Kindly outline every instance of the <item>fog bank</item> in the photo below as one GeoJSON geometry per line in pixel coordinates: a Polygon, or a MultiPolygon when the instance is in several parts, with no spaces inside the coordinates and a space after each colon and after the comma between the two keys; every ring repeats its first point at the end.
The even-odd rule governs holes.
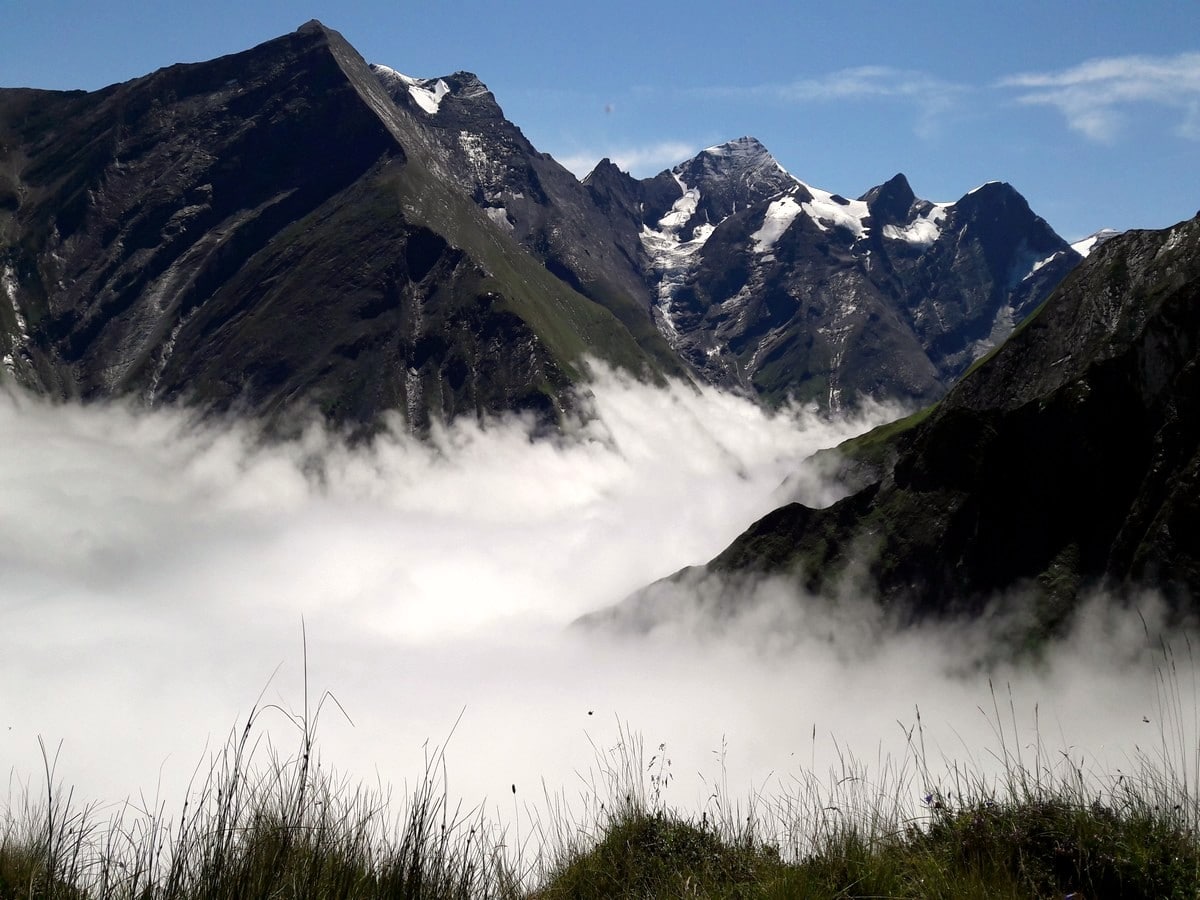
{"type": "MultiPolygon", "coordinates": [[[[666,800],[697,809],[722,776],[735,793],[826,769],[848,750],[867,760],[902,751],[919,707],[931,756],[989,763],[998,748],[991,687],[969,664],[988,638],[988,623],[895,632],[866,598],[847,598],[835,608],[803,597],[783,581],[748,584],[746,613],[714,628],[687,614],[641,638],[568,630],[568,623],[658,578],[713,557],[753,520],[793,496],[815,506],[833,501],[838,490],[801,465],[806,456],[898,413],[874,407],[853,421],[829,421],[799,409],[768,416],[747,401],[711,390],[648,388],[602,371],[591,389],[591,416],[554,440],[531,440],[528,422],[456,423],[422,443],[405,436],[399,424],[370,445],[353,447],[315,424],[294,441],[268,444],[247,424],[199,423],[182,410],[142,410],[120,404],[59,406],[0,391],[0,755],[13,783],[40,780],[38,737],[63,746],[57,775],[85,798],[113,801],[141,793],[176,798],[197,764],[238,725],[258,698],[298,710],[303,696],[301,621],[306,632],[310,692],[331,691],[349,718],[327,704],[319,733],[324,760],[353,778],[401,785],[421,772],[426,742],[441,743],[460,719],[447,753],[452,794],[511,809],[513,784],[522,800],[537,802],[544,789],[576,791],[597,747],[611,747],[625,727],[670,752],[675,778],[666,800]]],[[[1032,740],[1035,707],[1043,741],[1098,766],[1117,766],[1162,737],[1161,668],[1143,622],[1156,623],[1156,603],[1148,597],[1137,612],[1096,600],[1073,633],[1037,668],[990,672],[1022,741],[1032,740]]],[[[1181,660],[1184,686],[1194,696],[1191,661],[1181,660]]]]}

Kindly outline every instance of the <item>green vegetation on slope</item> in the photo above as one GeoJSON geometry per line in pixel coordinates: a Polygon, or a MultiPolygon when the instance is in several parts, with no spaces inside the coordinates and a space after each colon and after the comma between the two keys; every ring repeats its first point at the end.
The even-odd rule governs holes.
{"type": "Polygon", "coordinates": [[[1020,760],[1021,747],[999,749],[1007,768],[996,780],[953,765],[941,776],[929,772],[921,735],[909,732],[909,757],[877,774],[846,756],[824,784],[810,773],[782,797],[755,795],[744,808],[717,789],[699,817],[672,808],[662,799],[671,777],[663,745],[647,765],[639,738],[623,731],[620,745],[596,758],[599,772],[582,818],[557,804],[515,833],[447,801],[444,757],[437,751],[398,811],[380,791],[361,789],[334,775],[317,760],[314,736],[314,720],[294,719],[301,737],[294,757],[257,760],[258,712],[230,740],[179,815],[129,806],[106,822],[95,805],[79,806],[54,781],[54,762],[47,756],[45,792],[9,806],[0,819],[0,900],[181,900],[439,898],[736,898],[1195,897],[1200,889],[1200,799],[1186,748],[1168,738],[1114,779],[1088,776],[1067,756],[1054,765],[1038,739],[1030,766],[1020,760]]]}

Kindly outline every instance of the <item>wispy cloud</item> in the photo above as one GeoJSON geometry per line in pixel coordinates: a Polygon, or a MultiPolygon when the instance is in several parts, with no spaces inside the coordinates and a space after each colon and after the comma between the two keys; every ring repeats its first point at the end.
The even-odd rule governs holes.
{"type": "Polygon", "coordinates": [[[664,141],[641,146],[609,148],[602,150],[586,151],[554,156],[560,163],[581,178],[587,175],[601,159],[607,157],[620,168],[635,175],[648,176],[670,167],[691,157],[699,150],[698,145],[677,141],[664,141]]]}
{"type": "Polygon", "coordinates": [[[1096,141],[1112,141],[1120,134],[1129,107],[1151,105],[1175,109],[1181,115],[1176,130],[1180,135],[1200,141],[1200,53],[1185,53],[1173,56],[1131,56],[1093,59],[1064,70],[1038,73],[1021,73],[1004,78],[999,83],[1000,87],[1021,89],[1016,101],[1024,104],[1049,106],[1058,109],[1065,118],[1069,127],[1096,141]]]}
{"type": "Polygon", "coordinates": [[[745,87],[717,87],[696,89],[695,93],[702,97],[718,99],[745,99],[796,104],[880,100],[901,102],[912,106],[918,114],[913,130],[922,137],[936,136],[941,119],[972,88],[920,71],[884,66],[861,66],[839,70],[817,77],[745,87]]]}

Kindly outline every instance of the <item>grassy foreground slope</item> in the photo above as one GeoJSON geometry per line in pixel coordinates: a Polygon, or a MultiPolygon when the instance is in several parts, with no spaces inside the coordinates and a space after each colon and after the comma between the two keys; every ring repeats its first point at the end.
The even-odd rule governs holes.
{"type": "Polygon", "coordinates": [[[0,822],[0,900],[135,898],[143,900],[442,898],[872,898],[1055,897],[1194,898],[1200,890],[1200,801],[1189,751],[1168,741],[1113,779],[1089,777],[1066,755],[1058,763],[1038,745],[1032,763],[1021,762],[1018,748],[1000,748],[1008,767],[995,779],[955,766],[941,773],[929,770],[918,734],[906,759],[879,774],[846,757],[825,782],[812,775],[783,795],[756,795],[743,804],[717,791],[699,815],[674,809],[662,800],[670,776],[659,756],[646,764],[639,739],[625,733],[619,747],[597,759],[599,787],[579,815],[549,796],[543,811],[528,809],[519,826],[504,826],[447,801],[445,759],[435,751],[410,794],[398,800],[340,779],[318,763],[313,732],[306,722],[296,756],[262,758],[255,714],[213,761],[207,778],[178,813],[128,806],[114,814],[79,801],[53,782],[53,761],[48,757],[45,793],[12,799],[0,822]]]}

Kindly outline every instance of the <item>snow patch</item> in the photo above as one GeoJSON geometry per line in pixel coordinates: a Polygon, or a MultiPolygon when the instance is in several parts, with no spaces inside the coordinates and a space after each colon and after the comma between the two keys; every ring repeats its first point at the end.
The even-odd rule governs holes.
{"type": "Polygon", "coordinates": [[[759,230],[749,236],[754,243],[754,251],[760,255],[770,252],[778,240],[803,210],[802,206],[791,196],[785,196],[770,203],[765,214],[763,224],[759,230]]]}
{"type": "Polygon", "coordinates": [[[27,322],[22,314],[17,301],[17,282],[15,272],[11,265],[5,265],[0,275],[0,289],[10,304],[13,314],[17,332],[12,338],[9,349],[0,359],[0,365],[12,376],[16,376],[16,367],[14,353],[17,349],[28,342],[28,335],[27,322]]]}
{"type": "Polygon", "coordinates": [[[375,64],[370,67],[381,80],[389,87],[398,83],[406,86],[410,96],[425,113],[432,115],[436,114],[444,97],[450,93],[450,88],[443,79],[417,79],[386,66],[375,64]]]}
{"type": "Polygon", "coordinates": [[[699,252],[716,228],[708,222],[696,226],[688,238],[681,234],[682,229],[693,217],[701,198],[700,190],[690,187],[676,174],[675,178],[682,192],[669,211],[657,222],[658,231],[644,225],[640,239],[659,277],[656,306],[665,336],[670,340],[678,337],[678,331],[672,316],[671,301],[676,291],[685,284],[698,259],[699,252]]]}
{"type": "Polygon", "coordinates": [[[449,87],[444,80],[438,79],[432,87],[421,85],[409,85],[409,93],[412,98],[426,113],[433,115],[437,113],[444,98],[450,91],[449,87]]]}
{"type": "Polygon", "coordinates": [[[27,340],[27,324],[20,310],[17,300],[17,284],[15,272],[11,265],[6,265],[0,275],[0,287],[5,295],[12,309],[18,329],[21,341],[27,340]]]}
{"type": "Polygon", "coordinates": [[[1021,280],[1026,281],[1042,268],[1062,255],[1065,251],[1057,251],[1049,256],[1035,262],[1028,273],[1021,280]]]}
{"type": "Polygon", "coordinates": [[[834,194],[800,182],[812,196],[812,200],[802,204],[803,208],[821,231],[828,231],[830,226],[846,228],[858,238],[863,237],[869,229],[864,222],[869,215],[867,203],[858,199],[842,202],[842,198],[834,199],[834,194]]]}
{"type": "Polygon", "coordinates": [[[884,237],[905,242],[923,249],[929,247],[939,238],[951,204],[940,204],[934,203],[931,208],[920,214],[906,226],[886,225],[882,228],[884,237]]]}
{"type": "Polygon", "coordinates": [[[407,433],[411,434],[415,433],[415,424],[421,408],[422,395],[420,374],[418,370],[412,367],[407,367],[405,374],[405,391],[406,407],[405,428],[407,433]]]}
{"type": "Polygon", "coordinates": [[[1119,232],[1113,229],[1102,229],[1085,238],[1071,244],[1072,249],[1085,258],[1100,244],[1112,237],[1116,236],[1119,232]]]}
{"type": "Polygon", "coordinates": [[[681,197],[674,202],[670,211],[660,219],[657,223],[661,231],[670,233],[678,237],[678,232],[694,215],[699,203],[701,195],[698,189],[688,187],[678,175],[673,175],[675,180],[683,192],[681,197]]]}
{"type": "Polygon", "coordinates": [[[183,317],[172,329],[164,344],[150,381],[150,385],[147,394],[147,402],[152,405],[156,402],[162,377],[174,350],[179,335],[183,329],[194,316],[200,307],[197,307],[183,317]]]}

